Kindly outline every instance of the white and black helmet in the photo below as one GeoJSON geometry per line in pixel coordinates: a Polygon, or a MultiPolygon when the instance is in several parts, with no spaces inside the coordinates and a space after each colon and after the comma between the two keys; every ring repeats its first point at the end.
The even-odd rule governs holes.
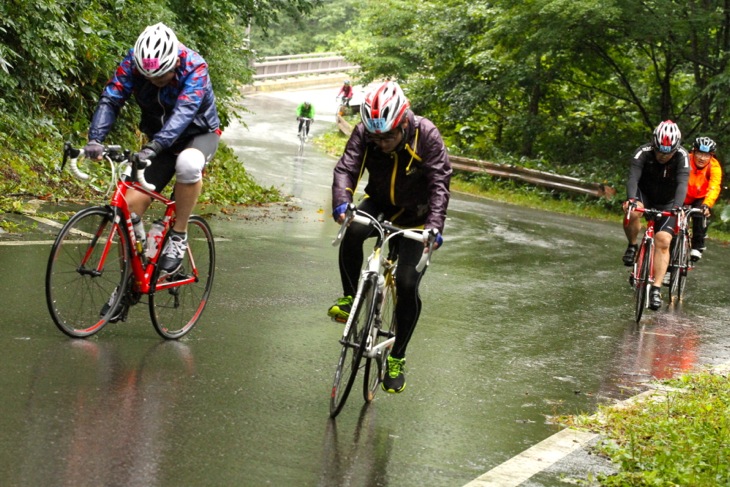
{"type": "Polygon", "coordinates": [[[676,150],[681,142],[681,133],[677,124],[670,120],[666,120],[661,122],[654,131],[653,136],[653,145],[659,152],[667,154],[676,150]]]}
{"type": "Polygon", "coordinates": [[[693,145],[695,150],[706,153],[714,153],[716,150],[716,144],[711,138],[707,137],[697,137],[693,145]]]}
{"type": "Polygon", "coordinates": [[[163,75],[175,68],[178,58],[178,40],[174,32],[164,24],[160,23],[147,27],[138,38],[134,47],[134,61],[140,73],[147,77],[158,77],[163,75]]]}

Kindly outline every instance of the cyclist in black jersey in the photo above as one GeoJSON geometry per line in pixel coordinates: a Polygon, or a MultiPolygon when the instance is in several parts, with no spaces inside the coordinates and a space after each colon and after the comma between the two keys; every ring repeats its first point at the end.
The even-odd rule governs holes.
{"type": "MultiPolygon", "coordinates": [[[[638,208],[652,208],[660,210],[671,210],[681,206],[686,198],[689,175],[689,163],[688,152],[681,145],[681,133],[676,123],[667,120],[660,123],[654,131],[652,142],[641,146],[636,151],[632,160],[627,185],[627,200],[623,204],[624,211],[628,210],[630,204],[635,203],[638,208]]],[[[661,307],[661,286],[669,261],[669,250],[676,223],[676,216],[659,218],[655,225],[654,276],[655,280],[650,289],[649,298],[649,307],[655,311],[661,307]]],[[[641,212],[631,212],[629,223],[623,227],[629,243],[622,260],[625,266],[633,266],[638,248],[637,241],[641,225],[641,212]]]]}

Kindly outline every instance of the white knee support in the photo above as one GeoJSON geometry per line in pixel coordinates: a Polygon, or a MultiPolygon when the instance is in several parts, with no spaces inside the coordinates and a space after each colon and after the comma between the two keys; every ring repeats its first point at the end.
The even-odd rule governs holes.
{"type": "Polygon", "coordinates": [[[205,156],[199,149],[189,148],[182,151],[178,156],[176,162],[176,181],[185,184],[191,184],[196,183],[202,179],[202,171],[205,165],[205,156]]]}

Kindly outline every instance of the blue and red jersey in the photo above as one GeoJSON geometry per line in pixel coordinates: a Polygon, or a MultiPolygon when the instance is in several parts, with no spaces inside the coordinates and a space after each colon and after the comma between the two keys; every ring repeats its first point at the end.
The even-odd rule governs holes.
{"type": "Polygon", "coordinates": [[[133,95],[141,110],[140,130],[162,150],[169,148],[178,140],[203,133],[219,132],[220,122],[217,112],[215,98],[208,72],[208,65],[199,54],[179,43],[179,54],[180,64],[174,70],[175,76],[169,84],[161,88],[155,86],[137,70],[133,57],[133,49],[130,50],[106,85],[100,98],[89,129],[88,139],[102,142],[110,131],[121,109],[129,98],[133,95]]]}

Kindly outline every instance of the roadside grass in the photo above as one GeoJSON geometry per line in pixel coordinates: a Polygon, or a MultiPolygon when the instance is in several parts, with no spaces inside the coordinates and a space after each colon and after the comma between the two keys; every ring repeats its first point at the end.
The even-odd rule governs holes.
{"type": "Polygon", "coordinates": [[[600,454],[607,455],[620,470],[616,474],[599,476],[596,480],[607,486],[730,486],[730,381],[727,372],[700,371],[662,382],[662,388],[645,400],[632,403],[628,407],[600,406],[597,414],[591,416],[581,415],[556,418],[562,424],[599,433],[603,438],[596,447],[600,454]]]}

